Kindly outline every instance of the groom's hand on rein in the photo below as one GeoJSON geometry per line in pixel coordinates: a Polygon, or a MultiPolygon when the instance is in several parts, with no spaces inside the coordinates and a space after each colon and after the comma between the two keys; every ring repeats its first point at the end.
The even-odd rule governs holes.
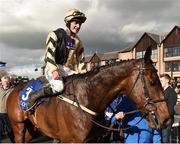
{"type": "Polygon", "coordinates": [[[123,119],[125,115],[124,114],[123,112],[118,112],[115,116],[117,120],[119,120],[123,119]]]}

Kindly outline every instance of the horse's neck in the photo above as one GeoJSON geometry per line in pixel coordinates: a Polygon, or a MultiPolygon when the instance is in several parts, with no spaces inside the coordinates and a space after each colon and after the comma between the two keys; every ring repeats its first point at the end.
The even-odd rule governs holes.
{"type": "Polygon", "coordinates": [[[127,68],[123,67],[121,68],[125,68],[122,70],[118,68],[120,67],[116,66],[116,67],[109,68],[104,70],[100,72],[91,79],[91,82],[93,86],[92,92],[93,90],[93,96],[92,94],[94,101],[94,107],[98,108],[95,110],[100,111],[101,111],[107,107],[107,106],[116,96],[122,89],[122,87],[121,82],[125,82],[124,81],[127,77],[127,68]]]}
{"type": "Polygon", "coordinates": [[[70,77],[69,78],[66,84],[66,87],[64,93],[66,96],[67,94],[69,98],[73,100],[73,99],[77,100],[80,104],[96,112],[102,112],[107,106],[119,93],[125,89],[127,89],[126,85],[128,81],[129,73],[133,66],[129,63],[124,63],[122,64],[100,68],[100,70],[98,71],[94,71],[83,75],[79,75],[77,76],[79,77],[74,79],[74,76],[70,77]]]}

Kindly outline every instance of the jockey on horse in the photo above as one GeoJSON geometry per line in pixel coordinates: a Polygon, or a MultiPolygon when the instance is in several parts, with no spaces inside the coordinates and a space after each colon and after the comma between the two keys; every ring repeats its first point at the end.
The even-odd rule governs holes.
{"type": "Polygon", "coordinates": [[[71,9],[67,11],[67,12],[64,19],[66,25],[66,29],[60,28],[48,34],[47,40],[46,41],[45,62],[46,63],[45,70],[45,75],[50,85],[41,88],[40,90],[30,94],[29,99],[27,105],[28,109],[31,109],[38,98],[45,96],[48,96],[62,92],[64,88],[64,85],[62,77],[69,75],[80,73],[83,73],[82,67],[83,55],[84,48],[80,39],[77,35],[81,27],[82,23],[86,22],[86,18],[85,14],[78,9],[71,9]]]}

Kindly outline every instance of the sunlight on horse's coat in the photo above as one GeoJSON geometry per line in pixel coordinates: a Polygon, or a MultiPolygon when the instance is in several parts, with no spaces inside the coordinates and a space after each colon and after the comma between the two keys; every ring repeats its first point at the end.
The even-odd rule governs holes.
{"type": "MultiPolygon", "coordinates": [[[[65,89],[63,94],[69,99],[73,100],[87,108],[97,113],[103,112],[103,111],[113,99],[114,99],[120,94],[126,94],[129,98],[135,102],[137,106],[143,113],[147,113],[149,118],[147,119],[152,127],[162,126],[169,119],[169,115],[166,103],[163,101],[153,102],[153,100],[159,100],[164,99],[163,92],[157,73],[150,58],[151,51],[148,49],[145,55],[145,59],[141,59],[135,60],[124,61],[106,66],[100,67],[90,72],[84,74],[74,75],[66,78],[65,89]],[[153,107],[157,108],[155,117],[159,120],[159,123],[155,123],[153,120],[154,116],[146,112],[152,112],[153,107]],[[156,81],[156,85],[151,85],[150,81],[156,81]],[[149,105],[152,101],[153,106],[149,105]],[[144,92],[147,91],[148,95],[144,92]],[[149,99],[147,102],[147,97],[149,99]]],[[[42,132],[48,136],[61,141],[62,142],[84,142],[88,139],[94,137],[94,140],[97,140],[97,138],[102,131],[102,129],[98,127],[97,129],[92,120],[97,120],[98,117],[96,117],[85,112],[79,108],[64,101],[59,100],[55,97],[51,97],[49,101],[38,106],[35,111],[37,124],[39,128],[42,132]]],[[[31,118],[32,114],[24,113],[20,108],[18,104],[18,97],[19,91],[25,86],[21,84],[18,88],[13,91],[9,97],[7,102],[8,108],[8,114],[12,124],[15,135],[16,142],[23,142],[23,130],[24,126],[23,122],[26,115],[33,122],[31,118]]],[[[29,139],[24,138],[27,143],[29,139]]]]}

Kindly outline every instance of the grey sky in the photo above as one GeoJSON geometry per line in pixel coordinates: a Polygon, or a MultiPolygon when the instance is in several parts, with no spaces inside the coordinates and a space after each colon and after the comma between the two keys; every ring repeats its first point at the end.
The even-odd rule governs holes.
{"type": "Polygon", "coordinates": [[[120,50],[126,47],[131,43],[137,41],[144,32],[159,33],[169,32],[175,25],[180,25],[180,13],[178,12],[180,8],[180,0],[0,0],[0,61],[4,61],[8,63],[9,66],[40,63],[40,61],[44,52],[44,45],[47,33],[60,27],[64,27],[64,23],[63,19],[65,10],[75,7],[80,9],[87,15],[87,22],[83,25],[79,34],[84,44],[86,50],[86,54],[91,54],[95,52],[104,52],[120,50]]]}

